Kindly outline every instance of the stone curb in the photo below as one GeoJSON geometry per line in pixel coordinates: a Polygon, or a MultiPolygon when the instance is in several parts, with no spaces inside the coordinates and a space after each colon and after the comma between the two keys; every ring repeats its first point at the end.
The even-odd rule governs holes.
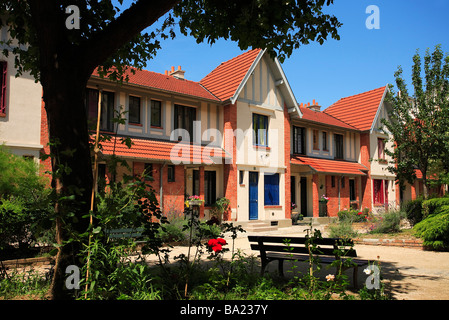
{"type": "Polygon", "coordinates": [[[355,244],[369,245],[386,246],[404,247],[409,248],[418,248],[423,249],[423,240],[417,239],[383,239],[355,238],[354,241],[355,244]]]}

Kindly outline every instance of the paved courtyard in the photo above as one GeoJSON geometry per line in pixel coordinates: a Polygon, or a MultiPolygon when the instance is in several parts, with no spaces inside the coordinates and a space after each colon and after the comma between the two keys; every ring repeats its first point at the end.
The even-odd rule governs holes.
{"type": "MultiPolygon", "coordinates": [[[[449,252],[438,252],[426,251],[421,249],[383,246],[377,246],[356,244],[355,247],[358,257],[372,261],[380,260],[381,266],[381,275],[384,282],[391,291],[394,299],[401,300],[449,300],[449,252]]],[[[250,245],[247,238],[248,234],[267,235],[304,236],[306,227],[302,226],[294,226],[287,228],[281,228],[276,231],[272,231],[263,233],[241,233],[235,241],[235,250],[239,249],[244,253],[248,255],[255,254],[257,257],[258,253],[250,249],[250,245]]],[[[174,247],[170,255],[172,257],[181,253],[187,254],[187,247],[174,247]]],[[[367,277],[363,272],[363,268],[359,268],[359,286],[363,285],[367,277]]],[[[277,262],[271,262],[267,271],[274,272],[277,270],[277,262]]],[[[298,262],[299,270],[306,271],[307,264],[303,262],[298,262]]],[[[333,269],[324,268],[320,275],[323,276],[333,272],[333,269]]],[[[229,248],[231,248],[232,240],[229,236],[225,236],[229,248]]],[[[148,256],[147,261],[151,263],[156,261],[155,257],[148,256]]],[[[289,263],[285,261],[284,270],[289,270],[289,263]]],[[[313,227],[319,229],[324,233],[323,226],[313,227]]],[[[349,280],[352,281],[351,271],[348,271],[349,280]]],[[[227,252],[224,258],[230,258],[231,254],[227,252]]],[[[288,272],[284,273],[288,276],[288,272]]]]}

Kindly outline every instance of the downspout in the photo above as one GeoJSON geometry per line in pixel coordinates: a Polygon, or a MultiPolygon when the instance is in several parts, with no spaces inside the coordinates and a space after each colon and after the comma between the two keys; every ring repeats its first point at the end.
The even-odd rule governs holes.
{"type": "Polygon", "coordinates": [[[161,167],[160,174],[160,191],[159,189],[160,195],[160,206],[162,212],[163,210],[163,170],[166,165],[166,162],[164,162],[161,167]]]}
{"type": "Polygon", "coordinates": [[[338,211],[341,211],[341,200],[340,196],[341,184],[341,180],[343,176],[339,176],[338,183],[338,211]]]}

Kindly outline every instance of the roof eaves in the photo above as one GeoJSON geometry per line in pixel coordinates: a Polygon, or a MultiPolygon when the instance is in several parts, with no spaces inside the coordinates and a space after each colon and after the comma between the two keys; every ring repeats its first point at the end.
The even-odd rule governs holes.
{"type": "Polygon", "coordinates": [[[381,106],[383,105],[386,95],[389,90],[389,88],[388,83],[385,87],[385,89],[381,100],[379,105],[375,116],[371,125],[371,127],[369,131],[371,135],[374,131],[374,128],[375,122],[376,124],[380,113],[381,106]]]}
{"type": "Polygon", "coordinates": [[[274,61],[281,75],[283,82],[282,86],[283,84],[286,87],[288,94],[292,100],[293,107],[295,108],[299,118],[302,118],[303,115],[300,109],[296,99],[289,83],[281,65],[278,59],[276,58],[275,57],[274,61]]]}
{"type": "Polygon", "coordinates": [[[237,100],[240,93],[243,89],[245,85],[252,73],[255,69],[256,65],[258,64],[266,50],[266,49],[260,51],[248,70],[243,79],[240,83],[232,97],[230,98],[231,104],[234,104],[236,100],[237,100]]]}

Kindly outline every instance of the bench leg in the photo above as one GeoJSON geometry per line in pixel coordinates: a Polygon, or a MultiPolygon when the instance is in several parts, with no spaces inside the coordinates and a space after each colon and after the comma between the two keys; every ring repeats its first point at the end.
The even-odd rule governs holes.
{"type": "Polygon", "coordinates": [[[268,261],[264,260],[262,260],[261,263],[261,270],[260,275],[263,276],[265,271],[266,266],[268,265],[268,261]]]}
{"type": "Polygon", "coordinates": [[[358,289],[358,266],[356,266],[358,265],[354,266],[353,275],[353,282],[354,288],[358,289]]]}
{"type": "Polygon", "coordinates": [[[279,275],[282,277],[284,277],[283,268],[283,264],[284,260],[283,259],[279,259],[278,268],[279,275]]]}

